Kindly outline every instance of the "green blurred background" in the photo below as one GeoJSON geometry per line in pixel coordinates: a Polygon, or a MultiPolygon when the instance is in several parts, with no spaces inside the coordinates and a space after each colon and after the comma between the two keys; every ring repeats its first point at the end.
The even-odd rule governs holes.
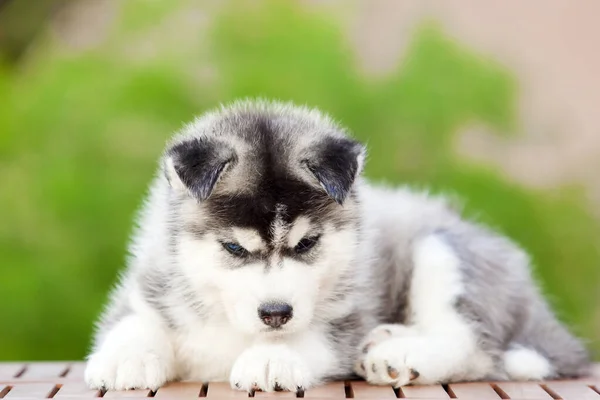
{"type": "Polygon", "coordinates": [[[518,136],[524,132],[517,109],[521,89],[512,71],[448,35],[435,18],[421,20],[411,28],[402,62],[384,74],[373,76],[361,69],[356,51],[343,28],[356,3],[316,5],[310,2],[270,1],[53,1],[2,0],[0,6],[0,360],[82,359],[87,350],[94,322],[123,263],[133,218],[155,169],[156,161],[170,135],[203,110],[240,97],[257,96],[289,100],[323,108],[367,143],[370,153],[366,174],[372,179],[394,183],[408,183],[459,196],[465,202],[467,214],[511,236],[532,254],[537,278],[562,319],[587,340],[600,359],[600,228],[597,204],[590,201],[585,188],[576,180],[540,190],[518,182],[496,166],[460,155],[455,146],[463,127],[475,124],[501,135],[518,136]]]}

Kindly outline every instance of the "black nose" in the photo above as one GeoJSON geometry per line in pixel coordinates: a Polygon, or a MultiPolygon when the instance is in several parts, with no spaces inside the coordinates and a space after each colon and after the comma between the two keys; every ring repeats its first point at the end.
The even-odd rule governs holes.
{"type": "Polygon", "coordinates": [[[258,314],[263,323],[273,328],[278,328],[285,324],[292,318],[293,314],[293,308],[289,304],[277,302],[268,302],[260,305],[258,309],[258,314]]]}

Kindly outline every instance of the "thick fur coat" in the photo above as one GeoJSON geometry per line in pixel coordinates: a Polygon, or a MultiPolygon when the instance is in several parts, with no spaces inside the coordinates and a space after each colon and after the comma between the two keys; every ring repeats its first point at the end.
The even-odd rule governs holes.
{"type": "Polygon", "coordinates": [[[327,380],[358,375],[372,383],[396,386],[490,379],[522,380],[578,376],[586,372],[588,360],[585,348],[555,317],[531,278],[528,256],[516,244],[484,227],[464,219],[448,200],[405,188],[389,188],[370,184],[361,178],[366,148],[350,137],[344,129],[317,110],[267,101],[242,101],[206,114],[184,128],[167,146],[142,209],[132,241],[128,263],[99,322],[86,372],[86,382],[92,387],[109,389],[156,388],[170,380],[228,381],[239,390],[304,390],[327,380]]]}

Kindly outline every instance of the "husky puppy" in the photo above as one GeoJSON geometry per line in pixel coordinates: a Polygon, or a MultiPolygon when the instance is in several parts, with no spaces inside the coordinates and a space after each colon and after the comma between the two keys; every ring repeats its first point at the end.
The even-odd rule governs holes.
{"type": "Polygon", "coordinates": [[[330,379],[340,379],[358,374],[370,383],[395,386],[493,379],[533,380],[584,375],[589,362],[584,347],[555,317],[531,278],[528,256],[511,241],[479,225],[464,220],[447,199],[404,188],[387,188],[366,183],[361,177],[366,149],[330,118],[316,110],[276,102],[244,101],[207,113],[183,129],[168,145],[141,212],[131,247],[129,262],[98,325],[85,376],[89,387],[110,389],[157,388],[170,380],[229,381],[233,387],[244,391],[303,390],[330,379]]]}

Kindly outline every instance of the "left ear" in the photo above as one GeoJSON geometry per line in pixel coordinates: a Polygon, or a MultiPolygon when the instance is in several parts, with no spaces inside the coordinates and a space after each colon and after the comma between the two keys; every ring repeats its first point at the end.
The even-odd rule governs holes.
{"type": "Polygon", "coordinates": [[[362,144],[348,138],[327,137],[324,141],[319,143],[314,150],[313,156],[302,161],[318,181],[328,195],[338,203],[342,205],[357,177],[362,171],[366,150],[362,144]]]}
{"type": "Polygon", "coordinates": [[[203,138],[193,138],[175,144],[167,150],[163,166],[164,173],[170,185],[179,190],[185,190],[199,201],[205,201],[212,193],[218,181],[228,166],[236,163],[236,156],[234,150],[226,144],[215,140],[203,138]]]}

